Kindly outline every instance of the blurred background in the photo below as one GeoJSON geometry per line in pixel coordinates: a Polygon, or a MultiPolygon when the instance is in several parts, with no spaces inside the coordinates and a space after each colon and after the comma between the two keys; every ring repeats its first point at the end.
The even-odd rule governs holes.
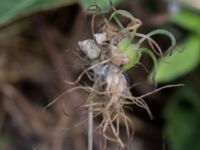
{"type": "MultiPolygon", "coordinates": [[[[78,108],[85,103],[87,95],[78,91],[70,93],[63,93],[68,89],[73,87],[68,85],[64,81],[74,81],[83,69],[81,60],[76,54],[78,47],[77,42],[87,38],[91,38],[91,14],[88,13],[87,8],[93,4],[91,0],[1,0],[0,3],[0,150],[87,150],[87,112],[78,108]],[[45,106],[55,100],[57,101],[44,111],[45,106]]],[[[129,142],[129,149],[134,150],[200,150],[200,64],[200,0],[131,0],[113,0],[117,8],[125,9],[141,20],[143,24],[139,31],[144,34],[159,28],[165,29],[173,33],[177,40],[177,45],[172,56],[163,59],[167,61],[160,61],[156,78],[159,87],[168,84],[177,84],[181,83],[185,85],[184,87],[173,88],[164,90],[145,98],[154,116],[154,120],[151,120],[145,110],[133,105],[127,112],[133,124],[129,127],[134,130],[134,136],[129,142]]],[[[154,86],[147,82],[147,78],[149,73],[140,67],[136,67],[127,72],[131,84],[142,82],[132,90],[133,94],[137,96],[148,92],[154,89],[154,86]]],[[[166,37],[160,36],[153,37],[165,51],[171,42],[166,37]]],[[[103,150],[101,142],[102,140],[95,130],[94,137],[94,150],[103,150]]],[[[96,0],[97,4],[104,10],[110,9],[109,1],[105,0],[96,0]]],[[[152,62],[145,55],[142,60],[147,69],[151,71],[152,62]]],[[[108,149],[117,149],[115,146],[109,143],[108,149]]],[[[103,18],[99,16],[96,22],[101,22],[103,18]]],[[[121,124],[122,130],[125,126],[121,124]]],[[[98,118],[96,122],[98,125],[98,118]]]]}

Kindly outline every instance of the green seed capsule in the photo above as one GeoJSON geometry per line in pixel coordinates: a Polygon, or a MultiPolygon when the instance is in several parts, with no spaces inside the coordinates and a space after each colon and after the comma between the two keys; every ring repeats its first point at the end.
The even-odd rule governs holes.
{"type": "Polygon", "coordinates": [[[130,38],[123,38],[118,44],[118,48],[123,51],[131,44],[131,42],[130,38]]]}
{"type": "Polygon", "coordinates": [[[118,47],[120,50],[122,52],[128,56],[129,60],[127,63],[122,66],[122,69],[125,71],[129,70],[131,68],[136,64],[138,63],[141,56],[141,52],[138,51],[136,45],[132,44],[131,39],[129,38],[125,38],[123,39],[119,42],[118,47]]]}

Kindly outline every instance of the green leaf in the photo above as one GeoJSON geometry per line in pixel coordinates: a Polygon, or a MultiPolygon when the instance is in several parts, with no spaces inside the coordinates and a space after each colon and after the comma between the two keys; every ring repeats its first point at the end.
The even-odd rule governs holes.
{"type": "Polygon", "coordinates": [[[1,134],[0,137],[0,149],[3,150],[8,149],[9,144],[10,140],[10,137],[7,135],[1,134]]]}
{"type": "Polygon", "coordinates": [[[200,16],[196,11],[196,13],[192,11],[186,9],[182,9],[181,11],[171,17],[171,21],[179,25],[179,26],[183,26],[182,27],[194,32],[199,34],[200,36],[200,27],[199,29],[200,21],[200,16]]]}
{"type": "Polygon", "coordinates": [[[25,16],[32,13],[39,11],[55,8],[72,4],[73,3],[77,1],[75,0],[4,0],[0,2],[0,25],[4,24],[22,16],[25,16]]]}
{"type": "Polygon", "coordinates": [[[200,100],[199,102],[200,96],[193,88],[187,87],[183,87],[185,88],[180,89],[176,95],[172,97],[170,103],[167,105],[165,113],[166,119],[166,123],[165,132],[167,136],[168,141],[170,145],[170,149],[173,150],[200,150],[200,142],[199,144],[200,138],[200,129],[199,131],[200,123],[200,109],[199,111],[200,104],[200,100]]]}
{"type": "Polygon", "coordinates": [[[174,51],[172,55],[170,56],[166,56],[160,60],[159,59],[157,71],[156,78],[155,77],[156,82],[161,83],[168,82],[173,80],[191,71],[197,66],[200,61],[200,41],[198,37],[196,36],[191,36],[187,38],[179,47],[183,48],[183,50],[181,51],[174,51]]]}
{"type": "MultiPolygon", "coordinates": [[[[81,3],[84,8],[87,9],[92,5],[98,5],[98,7],[100,7],[102,9],[106,9],[111,8],[111,6],[109,0],[80,0],[81,3]]],[[[119,2],[123,0],[112,0],[113,4],[119,3],[119,2]]]]}

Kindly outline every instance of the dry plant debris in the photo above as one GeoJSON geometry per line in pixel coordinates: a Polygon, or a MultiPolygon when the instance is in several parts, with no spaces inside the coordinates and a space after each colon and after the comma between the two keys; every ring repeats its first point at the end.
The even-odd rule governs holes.
{"type": "MultiPolygon", "coordinates": [[[[130,138],[131,134],[129,130],[129,123],[130,121],[123,108],[130,104],[135,104],[145,109],[152,118],[152,115],[146,103],[143,98],[162,89],[180,85],[167,86],[159,88],[153,91],[137,97],[132,95],[130,91],[131,86],[129,84],[125,72],[136,65],[141,63],[140,59],[143,53],[148,54],[152,59],[154,63],[154,68],[155,72],[151,78],[154,79],[156,71],[157,59],[155,55],[162,57],[163,53],[159,45],[150,37],[157,34],[163,34],[169,37],[171,41],[171,45],[167,51],[167,52],[171,52],[171,50],[176,44],[174,36],[169,32],[161,29],[153,31],[145,35],[137,32],[138,28],[142,25],[141,21],[125,10],[117,10],[113,5],[113,12],[108,19],[104,15],[104,21],[102,26],[98,27],[98,31],[95,30],[95,18],[98,13],[93,10],[98,10],[98,6],[93,6],[92,29],[93,35],[93,39],[88,39],[79,42],[80,52],[84,54],[84,58],[80,53],[81,57],[88,62],[88,67],[79,76],[75,82],[71,82],[65,81],[69,84],[78,85],[74,88],[69,90],[68,92],[72,92],[74,90],[81,89],[87,91],[89,94],[88,98],[84,107],[89,108],[90,118],[92,114],[92,119],[97,116],[102,116],[102,121],[98,124],[97,128],[99,132],[103,137],[105,142],[105,150],[107,141],[111,141],[117,143],[123,150],[126,146],[120,137],[120,123],[123,122],[126,127],[127,138],[130,138]],[[89,79],[93,82],[92,86],[80,85],[79,82],[86,73],[89,79]],[[142,43],[146,41],[149,43],[150,49],[142,47],[142,43]],[[127,25],[123,25],[121,19],[130,21],[127,25]]],[[[92,123],[91,121],[88,128],[92,128],[92,123]]],[[[91,140],[92,136],[88,139],[91,140]]]]}

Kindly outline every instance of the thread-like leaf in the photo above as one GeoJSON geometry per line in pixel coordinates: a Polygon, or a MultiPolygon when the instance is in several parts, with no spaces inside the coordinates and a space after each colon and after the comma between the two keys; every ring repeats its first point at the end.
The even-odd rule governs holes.
{"type": "Polygon", "coordinates": [[[155,30],[147,34],[146,35],[145,37],[141,38],[138,42],[139,45],[141,45],[146,39],[151,37],[152,36],[159,34],[161,34],[165,35],[169,37],[171,41],[171,46],[168,48],[167,53],[168,51],[171,55],[172,54],[172,50],[176,45],[176,40],[174,36],[171,32],[161,29],[156,29],[158,30],[155,30]]]}
{"type": "MultiPolygon", "coordinates": [[[[117,15],[120,15],[128,19],[132,22],[135,22],[136,20],[136,19],[132,14],[125,10],[115,10],[111,15],[109,19],[111,21],[114,17],[114,19],[119,27],[122,29],[124,29],[124,27],[120,20],[118,19],[117,15]]],[[[135,30],[133,30],[132,39],[133,37],[133,36],[135,32],[135,30]]]]}
{"type": "Polygon", "coordinates": [[[109,19],[110,20],[115,16],[119,14],[119,15],[123,15],[122,16],[127,18],[131,20],[131,21],[135,21],[136,18],[130,13],[128,11],[124,10],[118,10],[114,11],[111,15],[109,19]]]}
{"type": "Polygon", "coordinates": [[[153,69],[152,73],[149,78],[150,78],[150,81],[151,79],[156,86],[156,80],[155,79],[157,71],[157,68],[158,64],[156,56],[154,54],[150,49],[146,48],[142,48],[139,50],[145,53],[149,55],[148,56],[152,59],[153,63],[154,67],[153,65],[153,69]]]}

